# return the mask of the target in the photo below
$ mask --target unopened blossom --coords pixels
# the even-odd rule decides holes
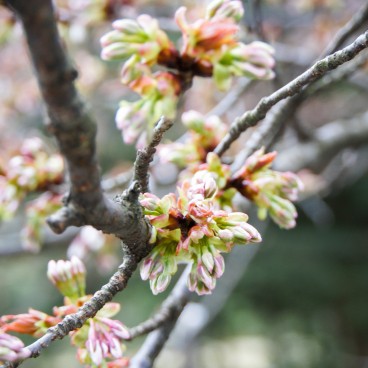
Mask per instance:
[[[27,251],[36,252],[40,250],[44,234],[45,226],[45,218],[60,208],[62,204],[61,199],[62,195],[47,191],[33,201],[27,203],[26,210],[26,226],[21,230],[22,244]]]
[[[114,361],[122,359],[123,353],[125,349],[123,341],[130,338],[129,330],[119,321],[110,318],[118,312],[120,308],[119,303],[107,303],[101,310],[80,329],[71,333],[72,339],[72,343],[78,347],[77,357],[82,364],[86,364],[98,367],[105,366],[110,360]],[[115,364],[120,364],[119,361]]]
[[[73,256],[70,261],[59,260],[57,261],[51,260],[48,264],[48,268],[47,275],[49,279],[63,295],[73,300],[75,300],[85,295],[85,278],[86,272],[85,267],[81,260],[75,256]]]
[[[34,137],[25,140],[19,149],[18,153],[11,158],[2,168],[0,174],[0,220],[10,219],[14,214],[18,208],[22,200],[31,192],[42,191],[54,185],[60,184],[63,179],[63,173],[64,167],[62,157],[58,154],[49,154],[40,138]]]
[[[231,180],[233,186],[243,195],[252,201],[257,205],[259,218],[264,219],[268,214],[280,227],[288,229],[294,227],[296,223],[297,211],[292,201],[297,200],[298,194],[303,188],[303,184],[295,174],[290,172],[280,172],[272,170],[269,168],[276,156],[275,152],[265,154],[264,149],[260,149],[248,158],[243,168],[236,173]]]
[[[30,308],[28,313],[19,314],[15,315],[5,315],[0,318],[0,330],[6,332],[11,331],[23,334],[28,334],[36,337],[40,336],[47,331],[47,329],[55,325],[61,321],[61,319],[57,317],[49,315],[40,311],[36,310]]]
[[[50,184],[56,184],[61,182],[63,173],[63,161],[60,155],[58,154],[51,155],[47,153],[45,146],[39,138],[35,137],[36,138],[30,138],[25,140],[20,148],[20,153],[9,160],[6,169],[6,177],[8,182],[24,190],[31,191],[43,188]]]
[[[134,55],[138,56],[138,62],[151,65],[157,62],[158,55],[164,50],[172,47],[171,43],[165,32],[160,29],[157,20],[148,15],[140,15],[137,20],[127,19],[116,20],[112,25],[114,30],[108,33],[101,38],[101,44],[103,48],[101,57],[106,60],[118,60],[125,59]]]
[[[25,359],[31,355],[31,351],[25,347],[22,341],[16,337],[5,333],[0,330],[0,363],[10,362],[14,362]]]
[[[239,29],[239,28],[232,18],[228,18],[216,17],[208,19],[199,19],[192,23],[189,23],[186,18],[186,13],[187,9],[184,7],[180,7],[175,14],[175,20],[181,30],[183,37],[183,43],[182,54],[194,58],[207,60],[211,58],[211,53],[215,52],[224,46],[236,44],[235,36]]]
[[[151,137],[154,125],[159,119],[163,115],[169,118],[174,118],[176,111],[176,106],[181,89],[179,79],[174,74],[167,72],[159,72],[149,76],[142,76],[130,84],[130,87],[136,92],[141,95],[141,99],[135,102],[122,101],[116,115],[116,124],[118,129],[122,131],[124,142],[128,144],[132,144],[138,140],[143,146]]]
[[[155,229],[155,246],[152,252],[143,262],[141,266],[141,277],[145,280],[149,279],[151,288],[154,294],[160,293],[167,288],[172,276],[177,270],[178,262],[192,263],[192,270],[188,279],[189,288],[201,295],[211,292],[215,287],[217,278],[221,277],[224,271],[224,262],[220,252],[229,252],[236,243],[243,244],[261,242],[261,236],[254,227],[247,223],[248,218],[246,214],[238,212],[228,212],[220,209],[217,197],[219,190],[216,179],[216,173],[206,170],[198,170],[190,180],[185,180],[178,189],[179,195],[169,194],[160,199],[152,194],[146,193],[142,196],[140,201],[145,213],[151,224]]]
[[[224,50],[220,58],[214,63],[213,74],[215,82],[218,88],[222,90],[227,90],[231,85],[232,77],[236,76],[239,77],[244,76],[253,79],[265,80],[272,79],[274,76],[273,68],[275,64],[273,55],[274,51],[270,45],[257,41],[249,44],[237,43],[234,47]]]

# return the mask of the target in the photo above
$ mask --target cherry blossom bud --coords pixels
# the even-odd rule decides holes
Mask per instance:
[[[169,284],[171,280],[171,276],[169,274],[163,273],[153,280],[150,280],[150,286],[153,294],[156,295],[162,292],[166,289]]]
[[[49,261],[47,275],[50,280],[58,289],[63,295],[68,297],[72,299],[77,299],[85,295],[85,273],[86,273],[84,265],[77,256],[73,256],[70,261],[66,261],[60,260],[56,262],[53,260]]]
[[[245,76],[249,78],[266,80],[274,78],[274,73],[272,69],[275,63],[273,56],[273,48],[267,44],[260,42],[253,42],[247,45],[238,42],[234,47],[227,50],[223,53],[219,60],[214,63],[214,67],[213,74],[217,87],[222,90],[230,88],[232,76]]]
[[[208,289],[212,290],[215,288],[216,280],[209,272],[205,266],[201,263],[199,263],[197,267],[197,270],[198,276],[203,283],[205,284]]]
[[[157,62],[157,59],[160,52],[171,47],[170,42],[166,34],[159,28],[157,20],[147,15],[142,15],[137,18],[137,21],[126,19],[114,21],[112,25],[114,30],[108,33],[101,38],[101,44],[103,48],[101,57],[106,60],[114,60],[123,59],[132,56],[136,56],[135,63],[145,63],[150,65]]]
[[[281,227],[288,229],[294,227],[296,223],[297,212],[295,207],[291,202],[297,199],[299,191],[304,188],[299,178],[294,173],[283,173],[272,170],[269,167],[276,156],[275,152],[265,154],[264,149],[260,149],[250,156],[247,160],[244,167],[235,174],[231,181],[240,193],[255,203],[259,208],[258,213],[259,219],[264,219],[269,212],[271,218]]]
[[[222,229],[218,231],[217,234],[220,238],[226,242],[232,241],[234,237],[234,236],[233,232],[228,229]]]
[[[209,273],[213,273],[212,272],[215,266],[215,261],[213,255],[209,251],[205,249],[202,254],[201,259],[203,263],[203,264],[207,269]]]
[[[0,322],[1,330],[5,332],[9,331],[13,331],[18,333],[27,334],[37,337],[41,336],[48,328],[54,326],[62,320],[60,318],[47,315],[47,314],[37,310],[29,309],[28,313],[21,314],[15,315],[5,315],[0,318]]]
[[[14,362],[25,359],[31,355],[31,351],[25,347],[22,341],[16,337],[5,333],[0,332],[0,362]]]
[[[218,251],[215,257],[214,255],[214,259],[215,265],[214,270],[216,278],[220,278],[223,274],[225,270],[225,264],[224,259]]]
[[[180,7],[175,14],[175,20],[182,32],[183,36],[183,45],[182,54],[192,57],[200,58],[205,57],[206,53],[212,50],[217,50],[226,45],[230,45],[235,44],[235,35],[238,31],[238,27],[231,19],[202,19],[198,20],[192,24],[189,24],[186,19],[186,7]]]
[[[143,281],[144,280],[148,280],[154,265],[154,261],[153,258],[149,257],[147,257],[142,263],[140,269],[140,275]]]
[[[131,338],[128,330],[120,321],[111,319],[103,316],[105,308],[102,308],[95,317],[90,320],[89,325],[85,325],[83,328],[72,333],[72,343],[79,346],[78,353],[78,358],[81,363],[90,365],[92,360],[94,366],[109,366],[108,362],[111,358],[122,359],[124,347],[122,343],[122,340]],[[118,365],[118,360],[116,365],[109,365],[112,367],[119,367],[124,365]],[[86,337],[86,334],[85,328],[88,328],[88,333]]]

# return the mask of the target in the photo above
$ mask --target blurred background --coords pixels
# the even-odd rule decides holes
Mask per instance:
[[[225,275],[219,282],[214,295],[201,298],[195,297],[184,313],[171,339],[157,361],[156,367],[267,368],[368,368],[368,134],[362,131],[361,139],[339,147],[327,157],[320,157],[298,168],[307,190],[298,207],[298,226],[292,230],[281,230],[272,223],[259,223],[255,213],[250,212],[250,223],[260,229],[264,240],[260,245],[239,246],[235,254],[228,256]],[[172,16],[179,5],[187,5],[193,18],[203,13],[205,1],[122,1],[78,1],[56,0],[60,31],[69,53],[80,74],[77,86],[98,121],[98,155],[105,179],[128,171],[135,156],[135,147],[123,145],[120,132],[115,128],[114,115],[121,99],[134,100],[135,96],[119,82],[121,63],[105,62],[100,59],[99,38],[110,29],[111,20],[123,17],[133,18],[142,13],[148,13],[158,18],[161,26],[174,39],[178,38],[178,31]],[[239,91],[235,100],[221,115],[228,123],[248,109],[254,107],[258,100],[292,79],[308,68],[338,31],[365,4],[365,0],[243,0],[245,11],[242,37],[245,41],[263,39],[275,47],[277,80],[253,83],[239,80],[230,91]],[[48,259],[66,259],[77,230],[71,229],[61,236],[52,235],[45,227],[40,251],[24,249],[20,233],[25,224],[24,204],[13,219],[0,224],[0,315],[23,313],[30,307],[50,313],[53,306],[62,304],[62,298],[46,277]],[[46,142],[50,151],[56,151],[55,143],[44,127],[44,110],[30,64],[21,29],[7,9],[0,7],[0,166],[5,165],[26,137],[39,136]],[[313,132],[338,120],[353,118],[367,110],[368,82],[367,63],[362,62],[356,71],[311,95],[287,121],[274,146],[285,153],[281,167],[288,169],[288,147],[302,145],[313,139]],[[123,307],[117,317],[130,328],[149,317],[170,291],[155,297],[136,272],[125,291],[116,297]],[[113,238],[105,238],[105,246],[89,246],[86,256],[88,292],[92,293],[106,282],[121,258],[119,245]],[[206,113],[229,95],[215,91],[211,81],[197,78],[180,103],[178,117],[183,110],[194,109]],[[78,367],[74,349],[67,339],[52,345],[39,359],[26,361],[23,367]],[[157,194],[175,190],[175,170],[158,162],[154,165],[152,186]],[[167,139],[178,139],[184,131],[179,118],[174,127],[167,135]],[[142,342],[141,338],[127,344],[127,355],[133,355]],[[232,148],[234,154],[245,143],[249,133]],[[112,193],[122,191],[123,182],[113,188]],[[367,19],[360,29],[364,32],[368,27]],[[27,344],[34,339],[20,336]]]

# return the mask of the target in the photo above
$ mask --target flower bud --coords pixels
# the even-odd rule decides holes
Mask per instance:
[[[50,280],[64,296],[68,297],[72,299],[77,299],[85,295],[85,275],[86,273],[84,265],[77,256],[73,256],[71,261],[66,261],[60,260],[56,262],[53,260],[49,261],[47,275]]]
[[[197,273],[199,278],[209,290],[213,290],[215,288],[216,282],[216,278],[212,276],[202,263],[199,263],[197,267]]]
[[[216,256],[214,256],[215,265],[214,270],[216,278],[220,278],[223,274],[225,270],[225,264],[224,259],[218,251]]]
[[[153,294],[156,295],[162,292],[166,289],[169,284],[171,280],[171,275],[165,273],[161,273],[156,279],[150,280],[150,286]]]
[[[212,254],[206,249],[205,249],[202,254],[201,259],[203,263],[203,264],[207,269],[210,274],[211,274],[214,268],[215,264],[214,258]]]
[[[25,347],[22,341],[16,337],[5,333],[0,332],[0,361],[7,362],[16,362],[17,360],[21,360],[25,359],[31,355],[31,351]]]
[[[156,63],[159,53],[166,49],[170,48],[170,42],[165,32],[159,29],[157,20],[148,15],[140,15],[136,21],[128,19],[118,20],[112,23],[114,30],[103,36],[100,41],[103,48],[101,57],[106,60],[123,59],[132,56],[137,56],[134,60],[137,64],[141,62],[150,65]]]

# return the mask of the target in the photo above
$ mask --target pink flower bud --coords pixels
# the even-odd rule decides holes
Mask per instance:
[[[206,286],[209,290],[213,290],[214,289],[216,284],[216,280],[202,264],[198,264],[197,269],[198,276],[200,279]]]
[[[218,230],[217,234],[220,238],[226,242],[232,241],[234,237],[234,236],[233,232],[228,229]]]
[[[207,250],[204,250],[201,257],[203,264],[207,269],[210,274],[212,274],[212,272],[215,266],[215,263],[213,255]]]
[[[4,333],[0,332],[0,361],[16,362],[17,360],[21,360],[26,358],[30,356],[31,352],[29,349],[25,348],[23,343],[21,340],[14,336]]]
[[[225,270],[225,264],[224,259],[219,252],[214,258],[215,264],[214,270],[216,278],[220,278],[223,274]]]
[[[58,289],[63,295],[68,297],[72,299],[77,299],[85,295],[85,268],[82,262],[75,256],[73,256],[71,261],[66,261],[60,260],[56,262],[53,260],[49,261],[47,275],[49,279]]]
[[[169,284],[171,280],[171,276],[169,274],[161,273],[156,279],[152,280],[150,280],[150,284],[151,288],[153,294],[156,295],[162,292],[166,289]]]
[[[148,258],[145,258],[141,265],[140,270],[140,275],[143,281],[144,280],[148,280],[154,265],[154,260],[150,257],[146,257]]]

